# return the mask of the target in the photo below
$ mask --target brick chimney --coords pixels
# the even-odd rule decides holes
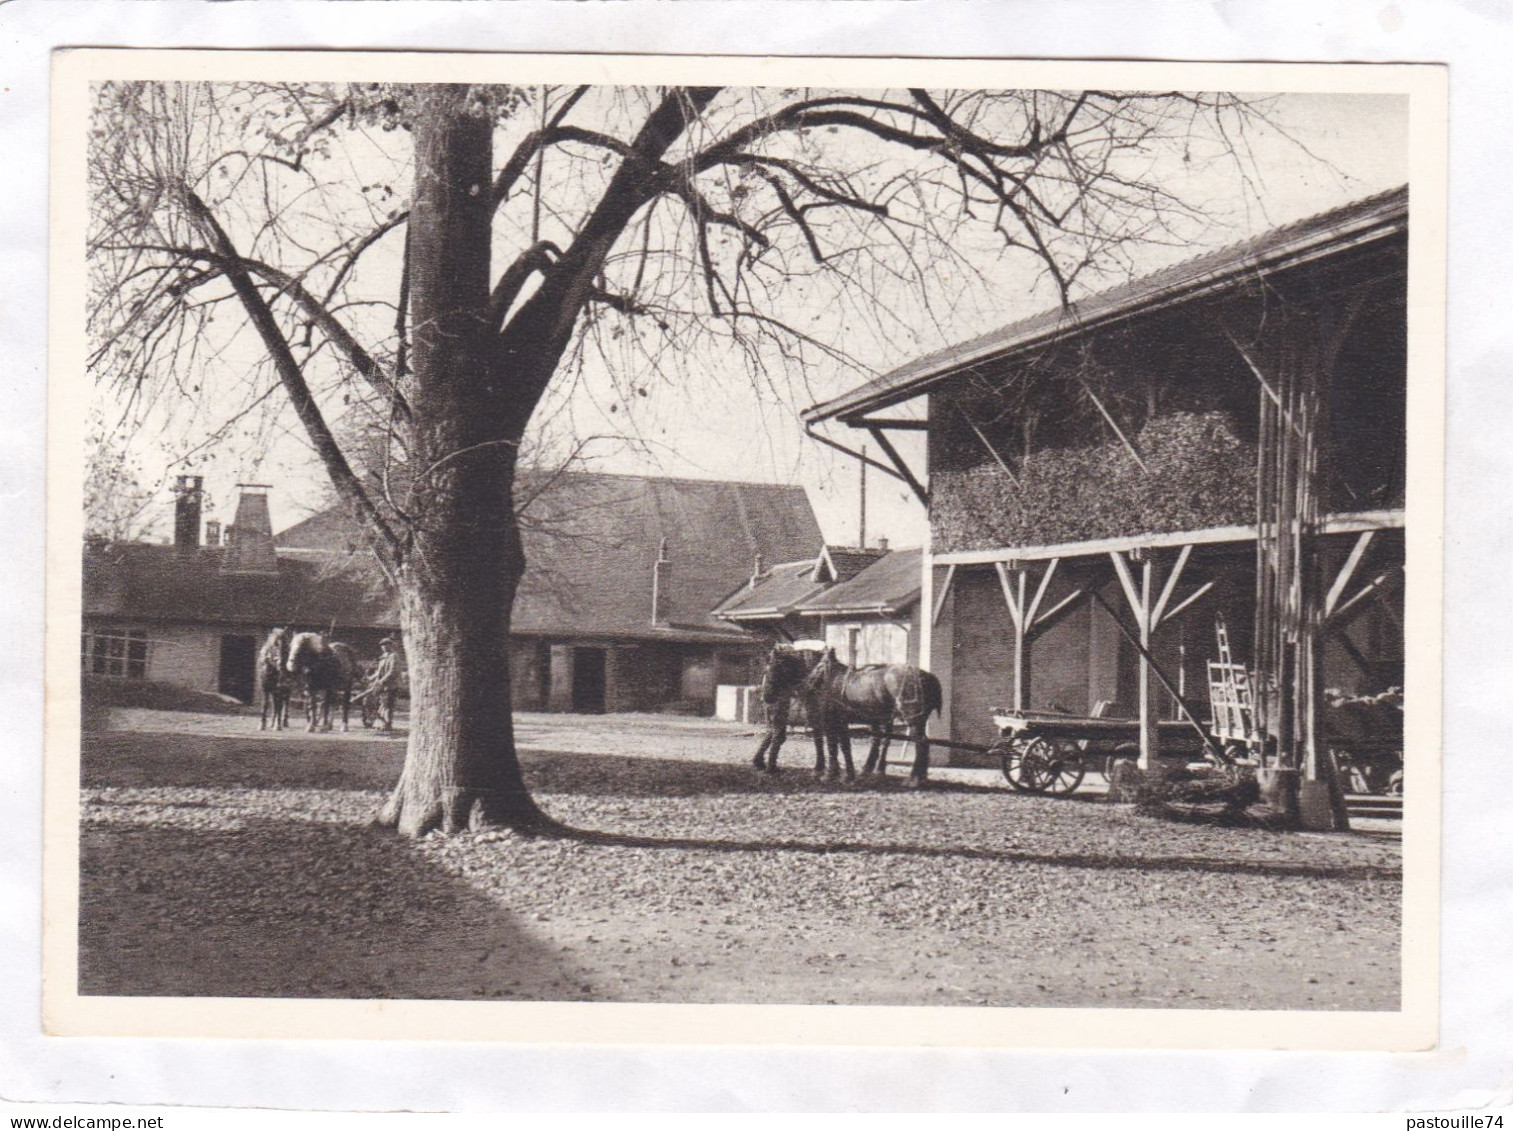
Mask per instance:
[[[200,546],[200,530],[203,501],[203,476],[186,474],[177,476],[174,488],[175,500],[175,522],[174,545],[182,552],[191,552]]]
[[[221,525],[219,521],[214,519],[205,521],[204,529],[205,533],[204,544],[211,547],[219,546],[221,542]]]
[[[234,519],[227,529],[227,549],[221,565],[222,572],[239,573],[278,574],[278,564],[272,533],[267,493],[270,487],[263,484],[238,484],[239,495]]]
[[[887,537],[878,537],[876,540],[876,545],[877,549],[883,552],[887,552],[889,547],[889,542]]]
[[[652,625],[662,626],[668,622],[664,607],[671,563],[667,554],[667,540],[664,536],[659,543],[658,556],[653,568],[651,612]]]

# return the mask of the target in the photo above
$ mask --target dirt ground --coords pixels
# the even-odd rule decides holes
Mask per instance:
[[[929,791],[901,789],[901,775],[852,785],[815,782],[805,742],[784,749],[785,773],[768,779],[746,764],[756,740],[750,726],[655,716],[521,716],[519,730],[527,776],[543,807],[577,834],[548,840],[497,834],[403,841],[366,823],[397,775],[405,744],[357,728],[349,735],[258,734],[255,718],[119,709],[84,739],[80,991],[91,994],[522,999],[604,1001],[1391,1009],[1398,1007],[1400,849],[1391,833],[1301,834],[1174,824],[1105,803],[1094,789],[1063,799],[1014,795],[986,771],[944,770]]]

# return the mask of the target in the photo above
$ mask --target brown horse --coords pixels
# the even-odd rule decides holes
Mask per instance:
[[[328,642],[319,632],[304,632],[293,636],[285,667],[286,672],[303,680],[307,699],[307,731],[332,730],[332,698],[339,695],[342,703],[342,730],[348,731],[352,688],[358,672],[358,662],[354,650],[346,643]]]
[[[849,725],[862,722],[871,731],[872,745],[862,772],[886,774],[888,735],[895,719],[902,723],[917,750],[908,783],[922,786],[928,778],[929,752],[927,725],[930,715],[940,710],[944,699],[940,682],[933,674],[909,664],[872,665],[853,670],[838,661],[832,649],[827,649],[806,681],[804,693],[816,701],[821,716],[817,729],[823,731],[831,744],[830,763],[835,764],[835,744],[839,744],[847,765],[851,766]]]
[[[295,679],[284,670],[288,658],[290,643],[290,630],[285,627],[276,627],[270,633],[258,654],[259,680],[262,697],[260,730],[272,729],[284,730],[288,723],[288,707]]]
[[[816,699],[805,691],[807,682],[824,650],[821,642],[799,642],[795,644],[779,643],[774,645],[768,656],[760,687],[760,693],[767,711],[768,730],[753,759],[753,767],[776,774],[778,753],[786,738],[790,710],[795,697],[802,700],[812,733],[816,752],[815,773],[820,776],[826,772],[825,737],[820,728],[822,711]],[[836,758],[837,745],[831,744],[830,776],[839,777],[839,767]],[[847,749],[847,780],[853,779],[856,774]]]

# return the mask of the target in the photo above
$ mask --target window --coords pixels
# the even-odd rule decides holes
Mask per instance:
[[[81,665],[83,673],[110,677],[142,680],[146,678],[148,644],[145,630],[99,629],[86,631],[81,635]]]

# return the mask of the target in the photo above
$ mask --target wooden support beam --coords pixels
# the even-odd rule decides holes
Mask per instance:
[[[1034,596],[1025,610],[1025,621],[1027,628],[1033,626],[1039,608],[1060,563],[1060,558],[1051,559],[1041,579]]]
[[[1006,462],[977,425],[960,405],[953,402],[954,406],[985,448],[1017,488],[1019,481]]]
[[[1326,620],[1334,613],[1345,590],[1374,538],[1375,531],[1366,531],[1359,535],[1350,553],[1333,582],[1324,600],[1322,614]]]
[[[1027,686],[1026,664],[1027,623],[1025,615],[1025,573],[1021,570],[1013,570],[1005,563],[996,563],[996,571],[1014,626],[1013,708],[1019,711],[1025,707]],[[1014,575],[1014,581],[1010,577],[1011,571]]]
[[[1165,613],[1161,620],[1161,624],[1168,623],[1173,620],[1189,607],[1209,592],[1214,587],[1215,581],[1207,581],[1182,601]]]
[[[1135,461],[1143,471],[1149,473],[1149,469],[1135,445],[1120,427],[1112,415],[1086,381],[1080,374],[1075,374],[1076,379],[1079,383]]]
[[[1035,619],[1031,625],[1032,632],[1048,627],[1052,621],[1087,595],[1087,590],[1083,588],[1078,588]]]
[[[917,499],[928,508],[929,502],[929,495],[927,490],[914,475],[885,434],[880,428],[869,426],[868,431],[887,455],[897,469],[898,476],[907,482]]]
[[[1131,611],[1135,617],[1137,629],[1143,632],[1145,628],[1143,603],[1136,588],[1123,552],[1113,549],[1109,555]]]
[[[1007,563],[995,563],[996,571],[1009,612],[1016,627],[1022,629],[1024,612],[1022,603],[1018,598],[1014,585],[1010,578],[1010,570]]]
[[[1325,624],[1332,626],[1343,621],[1347,613],[1356,608],[1362,601],[1376,593],[1395,580],[1400,573],[1402,567],[1393,567],[1374,578],[1349,598],[1338,604],[1329,616],[1325,618]]]
[[[1182,547],[1157,600],[1151,612],[1151,622],[1154,627],[1162,622],[1163,615],[1189,559],[1193,548],[1191,543]]]
[[[896,479],[905,482],[905,477],[896,469],[878,461],[863,453],[850,448],[834,440],[814,432],[812,424],[806,426],[806,433],[811,439],[849,456]]]
[[[858,418],[855,423],[870,428],[875,427],[892,430],[917,431],[927,431],[929,427],[929,422],[925,420],[896,418],[864,418]]]
[[[930,622],[932,626],[937,625],[941,616],[952,585],[957,567],[953,564],[949,564],[940,592],[936,596]]]

